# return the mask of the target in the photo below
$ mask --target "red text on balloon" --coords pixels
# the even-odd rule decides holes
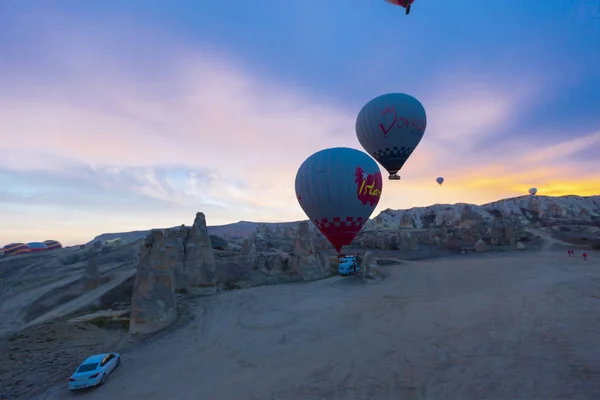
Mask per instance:
[[[396,112],[395,107],[388,107],[381,113],[382,117],[384,117],[388,114],[392,116],[392,123],[384,125],[383,122],[379,124],[383,134],[386,138],[391,129],[395,126],[399,129],[403,129],[404,128],[408,129],[412,127],[421,133],[424,133],[426,125],[424,121],[419,121],[415,119],[410,120],[409,118],[398,117]]]

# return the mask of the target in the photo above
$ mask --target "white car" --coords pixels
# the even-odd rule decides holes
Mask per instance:
[[[97,386],[102,384],[105,382],[106,378],[116,367],[120,365],[120,353],[106,353],[104,354],[99,354],[88,357],[78,368],[74,374],[69,378],[69,390],[74,390]]]

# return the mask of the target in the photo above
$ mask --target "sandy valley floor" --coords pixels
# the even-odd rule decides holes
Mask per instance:
[[[364,283],[358,279],[337,277],[313,283],[269,286],[223,293],[200,301],[194,321],[182,328],[126,352],[121,367],[110,376],[104,387],[75,394],[68,393],[64,385],[49,391],[43,399],[143,399],[220,400],[261,399],[528,399],[600,399],[600,264],[597,255],[588,262],[567,258],[566,252],[539,252],[458,256],[406,263],[382,268],[388,276],[384,281]]]

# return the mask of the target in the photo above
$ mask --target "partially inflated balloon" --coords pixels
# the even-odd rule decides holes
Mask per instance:
[[[438,177],[436,180],[437,183],[441,186],[444,181],[444,178],[442,177]]]
[[[389,179],[396,180],[400,178],[397,174],[420,142],[426,129],[426,113],[424,108],[418,100],[410,95],[399,93],[392,93],[379,96],[367,103],[359,112],[356,123],[356,132],[358,140],[365,150],[377,160],[390,174]]]
[[[349,245],[373,212],[380,199],[382,190],[382,175],[376,162],[363,152],[349,148],[338,147],[322,150],[312,155],[302,163],[297,173],[295,184],[296,195],[300,205],[308,217],[340,253],[343,245]]]
[[[529,190],[529,194],[534,195],[537,193],[537,189],[535,188],[530,188]]]

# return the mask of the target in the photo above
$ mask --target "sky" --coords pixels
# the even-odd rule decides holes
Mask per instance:
[[[306,219],[294,195],[295,171],[309,155],[324,148],[342,146],[362,149],[353,130],[358,110],[373,97],[390,92],[407,92],[419,99],[427,110],[428,122],[424,138],[400,173],[402,181],[384,181],[383,195],[374,215],[387,208],[398,209],[442,203],[468,202],[478,204],[523,194],[537,186],[539,195],[600,194],[600,0],[415,1],[410,15],[382,0],[228,0],[105,0],[2,0],[0,8],[0,244],[56,239],[68,245],[87,242],[99,234],[191,224],[197,211],[205,212],[209,226],[245,220],[271,222]],[[441,188],[434,181],[440,174],[446,178]]]

